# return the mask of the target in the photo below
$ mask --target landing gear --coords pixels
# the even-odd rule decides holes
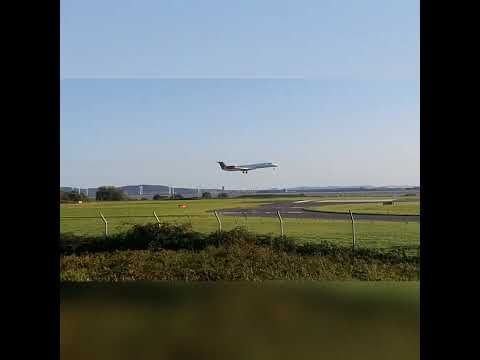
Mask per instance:
[[[247,171],[242,171],[242,173],[247,174],[249,172]]]

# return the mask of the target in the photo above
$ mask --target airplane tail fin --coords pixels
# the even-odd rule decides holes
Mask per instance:
[[[218,162],[221,168],[224,169],[225,167],[225,163],[220,161]]]

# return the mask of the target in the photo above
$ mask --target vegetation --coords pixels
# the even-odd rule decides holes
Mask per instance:
[[[269,235],[259,235],[242,228],[236,228],[230,231],[205,234],[193,231],[189,225],[163,224],[135,225],[131,230],[105,239],[100,237],[89,238],[63,234],[60,240],[60,276],[62,281],[168,280],[273,280],[277,279],[292,280],[419,280],[419,255],[410,255],[404,250],[400,249],[384,252],[376,250],[360,248],[353,253],[351,247],[344,247],[325,242],[317,244],[299,243],[292,238]]]
[[[96,200],[99,201],[118,201],[127,200],[127,195],[121,190],[113,186],[103,186],[99,188],[98,189],[96,193]]]
[[[175,282],[140,282],[133,281],[108,285],[104,283],[60,283],[60,359],[76,360],[90,358],[108,360],[129,360],[136,357],[147,359],[217,359],[240,360],[333,359],[403,360],[420,359],[420,282],[351,281],[331,282],[304,281],[249,283],[241,282],[197,283]]]
[[[78,201],[86,202],[89,200],[87,196],[85,194],[76,192],[74,191],[66,192],[60,191],[60,202],[63,203],[71,203],[73,202],[78,203]]]
[[[228,193],[224,192],[220,192],[222,193],[219,193],[217,197],[220,199],[224,199],[229,197]]]
[[[202,198],[205,199],[211,199],[212,197],[211,193],[209,192],[203,192],[202,194]]]

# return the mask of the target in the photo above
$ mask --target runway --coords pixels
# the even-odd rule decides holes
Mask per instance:
[[[316,207],[324,205],[341,204],[354,204],[390,201],[393,199],[382,199],[378,200],[314,200],[290,201],[280,202],[262,205],[256,208],[242,209],[229,209],[217,210],[220,214],[228,216],[244,216],[267,217],[277,217],[277,211],[280,211],[280,215],[284,218],[315,219],[338,220],[350,220],[350,215],[342,213],[332,213],[309,210],[308,207]],[[355,220],[372,221],[387,221],[410,222],[420,222],[420,215],[392,215],[370,214],[354,214]]]

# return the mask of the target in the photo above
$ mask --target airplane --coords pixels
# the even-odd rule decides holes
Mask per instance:
[[[220,161],[218,161],[219,164],[222,170],[227,171],[242,171],[242,173],[248,173],[248,171],[263,168],[274,168],[278,167],[278,165],[270,162],[271,163],[260,163],[244,165],[225,165],[225,163]]]

